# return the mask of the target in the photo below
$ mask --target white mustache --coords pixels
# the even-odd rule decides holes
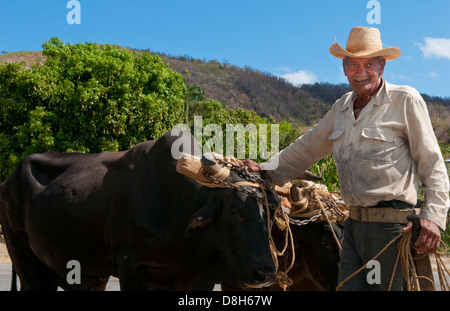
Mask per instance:
[[[365,77],[357,77],[353,78],[355,81],[360,82],[365,81],[370,79],[371,78],[367,76]]]

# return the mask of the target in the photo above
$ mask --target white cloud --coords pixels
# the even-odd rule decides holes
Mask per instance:
[[[438,72],[434,71],[431,71],[429,74],[429,76],[433,78],[440,77],[441,76]]]
[[[318,79],[317,75],[312,72],[302,70],[299,71],[294,73],[288,73],[280,76],[285,79],[292,84],[296,86],[298,85],[305,84],[310,84],[314,83],[318,81]]]
[[[419,44],[419,47],[423,53],[423,55],[427,58],[435,57],[440,58],[442,57],[450,59],[450,39],[443,38],[439,38],[425,37],[424,40],[425,40],[425,44]]]
[[[284,66],[276,68],[276,71],[279,72],[290,72],[292,71],[290,67],[286,66]]]
[[[411,78],[407,76],[403,75],[398,75],[394,73],[391,73],[390,75],[392,78],[404,80],[411,80]]]

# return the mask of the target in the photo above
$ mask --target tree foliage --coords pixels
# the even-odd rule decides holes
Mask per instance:
[[[93,43],[79,44],[65,44],[56,37],[43,44],[43,53],[47,58],[46,64],[26,69],[25,64],[7,63],[0,66],[0,180],[4,180],[10,174],[20,160],[27,155],[51,150],[63,152],[99,152],[104,150],[115,151],[127,149],[139,142],[157,138],[185,119],[185,86],[183,77],[169,68],[159,57],[146,53],[136,56],[130,51],[110,45],[98,45]]]
[[[215,146],[210,146],[210,150],[226,155],[230,154],[226,152],[227,144],[229,140],[233,141],[232,151],[232,155],[240,159],[247,158],[260,162],[268,159],[269,154],[282,150],[295,140],[299,135],[299,129],[291,124],[288,120],[275,123],[272,118],[264,118],[259,116],[253,111],[242,109],[226,109],[225,105],[215,100],[205,99],[206,100],[195,101],[190,104],[187,124],[193,135],[196,128],[201,130],[202,146],[204,146],[218,135],[223,144],[222,148]],[[201,116],[200,124],[195,124],[195,117]],[[213,127],[211,132],[207,131],[209,125],[215,125],[218,127]],[[250,146],[255,146],[256,153],[252,154]],[[262,147],[267,153],[260,153]],[[244,134],[241,139],[239,133]],[[272,138],[276,140],[272,142]]]

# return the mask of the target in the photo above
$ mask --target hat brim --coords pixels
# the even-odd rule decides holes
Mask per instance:
[[[383,56],[387,61],[392,60],[399,58],[401,54],[401,50],[397,47],[392,47],[386,48],[369,53],[362,53],[354,54],[349,52],[343,48],[336,42],[330,46],[329,50],[332,55],[343,60],[346,56],[356,58],[370,58],[379,56]]]

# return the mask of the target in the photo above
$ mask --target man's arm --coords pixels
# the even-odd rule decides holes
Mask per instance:
[[[418,94],[407,99],[406,115],[407,119],[407,131],[411,154],[417,165],[417,168],[420,178],[425,190],[425,205],[421,215],[421,223],[422,229],[418,239],[415,245],[418,249],[418,253],[432,253],[436,252],[440,244],[441,235],[439,230],[445,230],[447,213],[449,205],[449,182],[446,169],[438,143],[433,130],[426,105],[422,98]],[[404,229],[406,232],[412,229],[409,223]]]
[[[252,167],[257,170],[266,171],[274,183],[280,186],[293,179],[298,177],[313,166],[317,162],[324,157],[332,152],[333,148],[333,142],[328,138],[333,131],[334,125],[334,118],[335,104],[333,107],[318,124],[279,153],[274,156],[266,162],[259,165],[253,165]]]

